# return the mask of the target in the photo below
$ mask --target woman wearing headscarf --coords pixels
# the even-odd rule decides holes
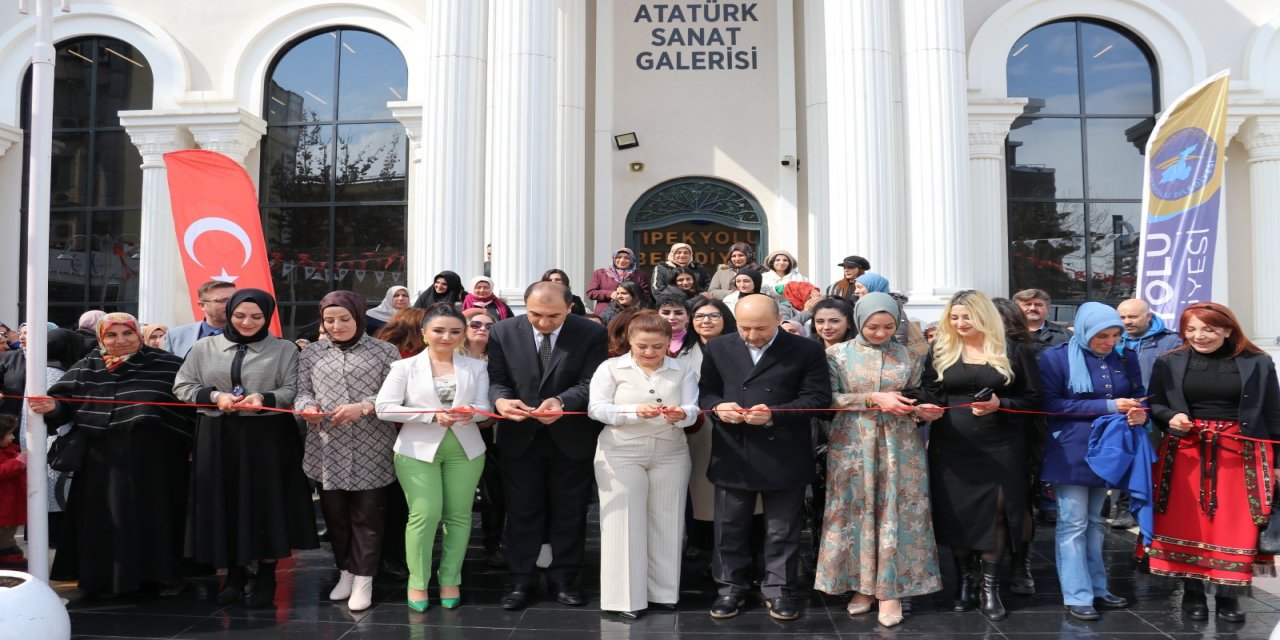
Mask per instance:
[[[649,274],[638,268],[635,252],[623,246],[613,253],[611,267],[598,268],[594,271],[586,292],[587,298],[595,302],[593,313],[601,314],[611,301],[618,286],[625,281],[634,281],[639,285],[645,296],[651,296]]]
[[[405,286],[397,285],[388,289],[382,301],[378,306],[368,310],[366,318],[367,333],[371,336],[388,323],[395,312],[410,307],[409,290]]]
[[[276,302],[267,292],[256,289],[238,290],[227,302],[228,323],[224,333],[198,341],[189,353],[174,383],[174,394],[183,402],[199,405],[187,529],[186,552],[190,558],[228,571],[225,583],[216,600],[223,605],[241,600],[247,580],[247,566],[256,559],[259,563],[254,588],[247,601],[251,607],[270,606],[275,596],[277,560],[290,557],[293,549],[310,549],[318,547],[310,486],[302,470],[303,446],[292,414],[271,410],[292,408],[297,391],[298,350],[293,343],[271,335],[268,331]]]
[[[143,345],[136,320],[126,313],[105,314],[97,323],[98,349],[75,364],[49,390],[49,397],[30,400],[31,409],[55,425],[70,423],[79,436],[88,438],[88,451],[72,485],[63,530],[51,576],[58,580],[79,580],[79,588],[86,593],[127,593],[147,583],[159,586],[165,593],[175,593],[178,580],[176,565],[182,555],[183,518],[185,514],[188,456],[194,426],[190,409],[146,403],[177,403],[172,386],[183,359]]]
[[[858,276],[854,281],[854,291],[857,296],[861,297],[874,292],[889,293],[889,280],[880,274],[872,272],[867,272]]]
[[[329,594],[330,600],[346,600],[350,611],[361,611],[371,606],[373,578],[378,572],[387,501],[387,487],[396,480],[390,452],[396,436],[395,426],[374,416],[376,395],[392,364],[400,359],[396,347],[365,334],[363,298],[351,291],[339,290],[327,294],[320,302],[321,320],[329,339],[308,346],[299,358],[298,391],[295,403],[308,426],[302,469],[319,487],[320,505],[327,525],[335,561],[340,571],[338,583]]]
[[[707,294],[716,299],[723,300],[737,290],[735,283],[735,277],[744,270],[750,270],[761,274],[765,268],[755,262],[755,250],[750,244],[743,242],[733,244],[730,248],[727,263],[719,265],[706,290]],[[756,292],[761,290],[758,286]]]
[[[511,309],[503,300],[496,295],[494,281],[486,276],[476,276],[471,283],[471,292],[465,296],[461,308],[462,312],[474,308],[493,309],[502,320],[513,316]]]
[[[798,263],[793,254],[783,250],[776,250],[769,254],[764,263],[764,271],[762,279],[762,287],[767,290],[772,290],[779,294],[783,293],[785,285],[794,282],[808,282],[808,279],[798,270]]]
[[[686,268],[692,270],[696,276],[697,290],[701,292],[706,292],[710,284],[710,279],[705,269],[693,260],[693,250],[690,244],[682,243],[674,243],[671,248],[666,261],[657,265],[654,270],[651,294],[655,296],[676,292],[669,289],[675,289],[674,278],[678,268]]]
[[[546,271],[541,277],[541,281],[555,282],[561,284],[567,289],[571,289],[570,281],[567,273],[560,269],[554,268]],[[572,299],[572,303],[570,307],[571,313],[575,315],[585,315],[585,305],[580,297],[570,291]]]
[[[463,286],[461,278],[456,272],[446,270],[435,275],[432,285],[422,292],[415,302],[414,307],[424,310],[437,303],[460,304],[467,293]]]
[[[168,331],[167,325],[153,323],[142,327],[141,334],[144,344],[152,348],[158,349],[162,349],[164,338]]]
[[[1151,573],[1183,579],[1182,612],[1194,621],[1208,619],[1206,583],[1214,584],[1215,614],[1220,622],[1244,623],[1246,615],[1239,602],[1255,575],[1274,575],[1274,556],[1258,552],[1259,529],[1278,514],[1265,514],[1266,499],[1274,495],[1264,480],[1276,481],[1268,470],[1276,466],[1274,444],[1240,440],[1236,436],[1274,442],[1280,439],[1280,386],[1273,358],[1251,342],[1232,310],[1212,302],[1188,305],[1177,323],[1184,345],[1158,357],[1152,369],[1149,398],[1152,420],[1164,435],[1154,473],[1154,535],[1149,551]]]
[[[893,341],[898,321],[898,303],[886,293],[872,293],[860,299],[854,310],[855,339],[827,348],[835,408],[876,410],[838,412],[828,431],[826,504],[815,588],[832,595],[855,593],[847,608],[850,615],[866,613],[879,600],[878,622],[889,628],[903,621],[900,598],[936,592],[942,588],[930,513],[927,462],[914,417],[924,412],[935,418],[942,410],[928,404],[918,408],[901,392],[919,385],[922,375],[921,361],[905,347]]]
[[[744,296],[765,293],[761,289],[762,274],[756,270],[743,268],[734,278],[735,291],[724,298],[723,302],[733,312],[739,300]],[[776,300],[781,318],[785,320],[796,316],[796,310],[786,298]]]
[[[1115,308],[1096,302],[1086,302],[1078,308],[1074,320],[1075,330],[1069,342],[1045,349],[1038,361],[1044,396],[1043,410],[1049,412],[1048,429],[1050,436],[1045,442],[1042,481],[1052,483],[1059,513],[1056,525],[1056,565],[1068,614],[1080,620],[1095,620],[1100,617],[1094,606],[1113,609],[1128,607],[1127,599],[1110,594],[1102,548],[1109,527],[1100,509],[1107,496],[1107,486],[1085,461],[1095,418],[1112,413],[1126,414],[1128,425],[1142,425],[1147,421],[1141,398],[1146,395],[1137,358],[1125,358],[1114,349],[1123,331],[1123,322]]]

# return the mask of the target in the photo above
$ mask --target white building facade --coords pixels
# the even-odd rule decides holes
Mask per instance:
[[[446,268],[469,279],[482,271],[487,243],[500,293],[513,297],[552,266],[566,270],[577,294],[619,246],[634,247],[645,265],[661,260],[672,241],[690,242],[700,263],[719,264],[733,241],[796,254],[802,271],[823,287],[837,276],[844,256],[863,255],[927,318],[957,289],[977,288],[999,296],[1027,286],[1049,290],[1060,305],[1133,296],[1144,145],[1155,115],[1188,87],[1223,68],[1232,72],[1225,189],[1213,298],[1231,306],[1261,345],[1280,337],[1280,205],[1280,7],[1270,0],[794,0],[651,2],[639,0],[389,0],[264,3],[230,0],[213,5],[137,0],[130,2],[77,2],[53,24],[59,52],[49,294],[24,292],[24,97],[35,24],[32,17],[0,12],[0,243],[0,322],[19,317],[23,302],[49,302],[51,318],[63,325],[88,307],[135,311],[144,322],[181,323],[192,319],[169,207],[163,153],[191,147],[219,151],[242,163],[257,186],[275,286],[287,329],[314,321],[319,296],[334,288],[353,288],[375,301],[394,283],[419,292]]]

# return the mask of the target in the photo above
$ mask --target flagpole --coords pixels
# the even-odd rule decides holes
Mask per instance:
[[[28,229],[26,299],[27,340],[25,392],[27,396],[42,396],[47,392],[46,366],[49,241],[49,206],[50,202],[55,50],[53,42],[53,0],[35,0],[36,28],[32,62],[32,84],[29,133],[30,143],[28,196]],[[28,573],[47,582],[49,576],[47,450],[47,428],[43,418],[26,407],[27,483],[27,521],[26,528]],[[65,0],[61,9],[68,10]]]

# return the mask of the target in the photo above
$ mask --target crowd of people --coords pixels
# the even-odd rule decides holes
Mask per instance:
[[[626,619],[678,607],[683,560],[704,557],[719,590],[709,615],[734,618],[757,589],[773,619],[800,617],[802,529],[813,530],[812,588],[849,598],[849,616],[872,612],[886,628],[903,623],[913,598],[944,589],[939,547],[950,550],[955,609],[1005,619],[1001,575],[1014,595],[1036,593],[1027,558],[1038,511],[1055,511],[1055,562],[1066,612],[1083,621],[1130,603],[1109,589],[1103,555],[1105,500],[1122,506],[1142,534],[1135,551],[1153,573],[1183,580],[1183,612],[1206,620],[1210,592],[1220,621],[1244,621],[1239,598],[1255,574],[1275,569],[1257,542],[1271,515],[1280,427],[1280,388],[1272,359],[1250,342],[1231,310],[1214,302],[1189,305],[1171,333],[1141,300],[1079,305],[1071,328],[1051,322],[1049,294],[1032,288],[1006,299],[967,289],[951,295],[938,322],[922,327],[907,317],[907,299],[859,255],[841,260],[839,278],[824,291],[799,272],[793,254],[775,250],[760,264],[751,245],[733,244],[726,263],[711,270],[693,261],[693,246],[677,243],[650,276],[626,247],[593,274],[583,300],[558,268],[527,287],[517,316],[489,277],[441,272],[419,296],[397,285],[372,309],[353,291],[333,291],[322,298],[315,333],[292,342],[269,334],[276,303],[268,293],[213,280],[196,291],[203,319],[183,326],[141,325],[128,313],[87,313],[77,330],[50,329],[48,392],[24,401],[51,426],[50,519],[58,550],[51,577],[76,581],[86,593],[178,592],[193,566],[223,574],[217,601],[268,607],[275,599],[275,566],[294,551],[319,546],[312,495],[317,491],[338,578],[328,597],[358,612],[371,606],[373,577],[389,565],[403,567],[409,608],[459,607],[474,506],[481,500],[486,564],[507,567],[506,610],[525,609],[542,591],[566,606],[584,606],[587,514],[594,497],[600,505],[600,609]],[[18,420],[0,415],[0,561],[13,562],[21,516],[11,505],[26,457],[14,439]],[[1,414],[23,415],[26,331],[3,328]]]

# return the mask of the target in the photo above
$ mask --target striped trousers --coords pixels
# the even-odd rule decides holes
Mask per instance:
[[[607,428],[601,433],[594,461],[595,474],[599,490],[601,539],[601,609],[612,611],[634,611],[646,609],[649,602],[674,604],[678,601],[684,520],[691,463],[685,434],[673,430],[674,438],[644,436],[628,439],[617,438],[614,428]]]

